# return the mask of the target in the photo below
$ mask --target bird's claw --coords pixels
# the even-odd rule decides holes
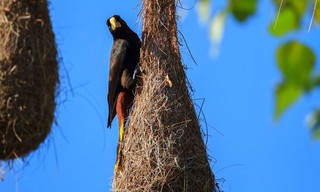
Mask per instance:
[[[143,73],[144,70],[143,69],[139,64],[137,64],[134,71],[133,75],[133,79],[135,80],[139,74]]]

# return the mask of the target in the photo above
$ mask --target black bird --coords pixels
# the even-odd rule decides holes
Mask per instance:
[[[113,37],[113,45],[110,57],[110,64],[108,86],[108,104],[109,106],[108,127],[111,127],[111,123],[116,114],[118,116],[119,130],[119,140],[117,154],[117,158],[115,167],[115,171],[121,170],[121,158],[122,154],[121,149],[125,125],[134,97],[134,92],[136,84],[136,74],[138,67],[140,52],[141,42],[137,34],[131,30],[123,19],[118,15],[114,15],[107,20],[107,25]]]

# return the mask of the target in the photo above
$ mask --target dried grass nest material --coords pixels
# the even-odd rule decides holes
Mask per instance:
[[[54,118],[56,88],[59,82],[58,75],[58,70],[57,53],[46,0],[25,0],[21,1],[11,0],[1,0],[0,5],[0,109],[0,159],[7,160],[25,156],[37,148],[45,139],[50,132]]]
[[[215,187],[215,179],[211,169],[205,145],[202,138],[201,131],[193,104],[187,87],[186,76],[182,63],[179,49],[176,23],[175,0],[158,1],[148,0],[144,0],[142,10],[143,18],[142,41],[140,60],[140,64],[144,70],[142,77],[142,84],[137,89],[137,93],[135,97],[133,109],[128,121],[128,126],[125,131],[123,145],[122,170],[115,173],[112,188],[114,192],[133,191],[154,191],[209,192],[217,191]]]

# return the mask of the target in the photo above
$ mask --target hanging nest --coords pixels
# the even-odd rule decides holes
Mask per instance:
[[[143,30],[142,45],[140,59],[140,64],[144,70],[142,77],[142,85],[137,88],[137,94],[135,98],[133,111],[129,119],[129,125],[126,131],[123,146],[122,169],[115,174],[113,185],[113,191],[197,191],[209,192],[216,191],[215,184],[215,179],[210,167],[209,161],[205,145],[203,141],[200,128],[194,106],[189,94],[186,82],[186,77],[182,63],[178,44],[175,7],[175,0],[158,1],[150,0],[143,0]]]
[[[58,82],[58,66],[54,35],[52,29],[46,0],[1,0],[0,7],[0,108],[0,159],[7,160],[25,156],[37,148],[45,139],[50,132],[54,120],[55,102],[55,95]]]

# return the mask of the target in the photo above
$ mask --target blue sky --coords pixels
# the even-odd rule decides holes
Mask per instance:
[[[225,181],[220,184],[225,191],[245,192],[296,191],[318,192],[320,188],[319,176],[320,146],[319,142],[313,140],[305,124],[305,116],[319,105],[320,93],[311,93],[300,100],[286,112],[278,123],[273,122],[274,97],[273,92],[277,82],[282,79],[276,67],[274,56],[276,47],[282,42],[297,37],[316,50],[320,56],[319,29],[314,27],[308,34],[308,22],[303,23],[305,30],[282,39],[277,39],[270,36],[267,31],[271,15],[267,0],[260,3],[257,15],[241,26],[232,17],[228,18],[219,56],[215,58],[209,57],[210,43],[207,26],[199,21],[195,8],[188,11],[183,11],[183,16],[178,25],[198,65],[193,63],[184,45],[181,49],[184,64],[188,66],[188,76],[196,92],[192,95],[199,105],[205,97],[204,111],[208,125],[208,151],[213,160],[211,164],[217,178]],[[60,191],[64,192],[109,191],[111,187],[118,135],[117,121],[114,121],[112,130],[106,128],[107,112],[106,94],[110,51],[112,44],[112,38],[105,24],[106,19],[115,13],[121,15],[132,29],[141,35],[141,21],[136,24],[140,1],[106,1],[98,0],[94,2],[70,0],[69,1],[55,0],[50,5],[52,21],[62,62],[60,68],[62,81],[57,110],[57,124],[53,128],[52,134],[41,148],[30,156],[26,162],[16,161],[14,168],[5,175],[4,181],[0,181],[0,192],[53,192]],[[214,1],[214,11],[222,7],[224,1]],[[194,1],[184,1],[184,5],[191,7]],[[317,64],[319,70],[319,60]]]

